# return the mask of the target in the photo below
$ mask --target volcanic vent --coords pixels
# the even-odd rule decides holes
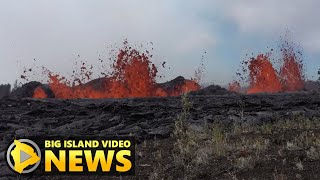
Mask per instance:
[[[242,73],[237,73],[243,81],[245,78],[248,82],[248,86],[245,91],[248,94],[258,93],[265,92],[269,93],[286,92],[291,92],[300,91],[304,89],[305,84],[305,80],[303,72],[302,55],[300,51],[295,48],[293,44],[287,40],[281,45],[280,52],[280,56],[279,63],[280,68],[277,69],[271,60],[273,59],[273,48],[270,53],[256,55],[257,57],[252,58],[248,61],[241,62],[243,65],[248,67],[242,67]],[[229,90],[231,91],[240,92],[243,87],[241,88],[240,84],[237,80],[229,84]],[[248,70],[248,77],[243,77]]]
[[[158,71],[156,65],[151,62],[152,55],[147,51],[143,53],[129,46],[127,41],[125,40],[123,48],[119,50],[118,54],[111,66],[112,70],[109,74],[103,77],[91,80],[92,71],[92,67],[86,67],[84,62],[81,68],[81,75],[85,78],[77,78],[73,81],[69,81],[64,77],[58,74],[55,74],[48,70],[44,70],[44,74],[48,77],[48,87],[44,87],[43,85],[37,86],[34,90],[32,98],[46,98],[51,97],[62,99],[87,98],[116,98],[139,97],[152,97],[175,96],[181,95],[182,93],[199,90],[200,88],[199,84],[194,80],[190,80],[179,77],[169,82],[160,84],[156,82],[156,79]],[[83,83],[84,79],[90,80],[89,82]]]

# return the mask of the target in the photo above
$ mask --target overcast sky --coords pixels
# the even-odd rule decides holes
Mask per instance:
[[[238,67],[247,54],[265,52],[268,47],[278,47],[279,37],[289,30],[293,40],[297,42],[303,49],[307,77],[316,79],[320,63],[320,1],[316,0],[236,0],[120,0],[1,0],[0,15],[0,83],[11,83],[21,75],[24,66],[31,67],[35,58],[38,65],[42,65],[55,72],[59,72],[67,77],[73,69],[74,60],[85,60],[96,66],[100,55],[106,57],[111,49],[109,45],[120,44],[126,37],[130,44],[145,44],[152,41],[154,50],[154,62],[159,64],[164,60],[170,68],[160,69],[160,73],[165,74],[167,79],[180,75],[190,78],[201,63],[201,56],[205,55],[204,61],[206,68],[205,82],[220,84],[225,84],[232,80]],[[40,80],[40,76],[35,76],[33,80]]]

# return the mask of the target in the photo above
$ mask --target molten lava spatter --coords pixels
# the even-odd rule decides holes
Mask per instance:
[[[240,83],[236,81],[234,81],[230,83],[229,84],[228,90],[234,92],[240,92],[241,88]]]
[[[43,89],[39,86],[34,90],[33,98],[47,98],[47,95]]]
[[[250,87],[247,92],[249,94],[253,93],[266,92],[272,93],[279,92],[282,90],[282,86],[276,72],[271,63],[268,56],[267,55],[259,54],[256,59],[252,59],[249,64],[249,68],[250,74],[249,73],[250,79]]]
[[[284,91],[291,92],[302,90],[304,87],[304,83],[305,81],[303,75],[303,69],[302,64],[296,59],[298,59],[292,47],[287,44],[287,46],[286,47],[282,49],[283,55],[283,65],[281,69],[280,70],[280,75],[282,82]]]
[[[248,94],[266,92],[270,93],[283,92],[291,92],[303,90],[305,81],[303,74],[303,69],[302,62],[296,54],[302,54],[298,51],[295,51],[294,47],[288,41],[284,41],[281,51],[282,53],[281,62],[282,66],[276,70],[270,60],[271,52],[266,55],[261,54],[245,63],[243,64],[248,65],[249,75],[249,86],[247,92]],[[234,83],[230,83],[229,90],[239,92]]]
[[[186,92],[198,90],[201,87],[194,81],[190,80],[186,80],[181,84],[169,91],[164,89],[158,84],[156,82],[157,73],[158,71],[155,65],[149,60],[152,56],[147,53],[142,53],[128,46],[125,41],[123,50],[122,48],[112,66],[113,71],[110,76],[100,78],[84,83],[78,82],[79,86],[74,83],[67,82],[65,78],[60,76],[61,75],[54,74],[48,71],[49,82],[49,86],[55,97],[56,98],[66,99],[81,98],[116,98],[139,97],[168,96],[176,96]],[[42,88],[37,88],[34,94],[33,98],[45,98]]]

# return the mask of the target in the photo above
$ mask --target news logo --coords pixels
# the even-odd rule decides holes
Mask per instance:
[[[48,174],[58,174],[105,175],[119,175],[123,176],[128,175],[134,175],[135,171],[135,141],[133,137],[110,137],[103,139],[84,139],[80,138],[56,139],[45,138],[44,140],[36,140],[24,139],[14,140],[7,149],[6,156],[8,166],[14,171],[20,174],[27,174],[32,173],[41,175]]]
[[[40,164],[41,154],[40,150],[37,144],[34,142],[28,139],[21,139],[19,140],[14,140],[14,141],[9,147],[6,154],[7,163],[11,169],[21,174],[25,174],[33,172],[39,165]]]

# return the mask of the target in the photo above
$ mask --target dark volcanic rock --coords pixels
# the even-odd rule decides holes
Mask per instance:
[[[179,76],[174,79],[170,81],[168,81],[164,83],[159,83],[158,86],[165,90],[167,92],[173,92],[178,89],[175,88],[179,87],[184,84],[187,79],[183,78],[185,77]]]
[[[71,100],[49,99],[16,98],[12,97],[0,99],[0,158],[4,157],[4,153],[9,143],[15,138],[28,138],[41,140],[47,136],[54,137],[62,137],[66,138],[75,136],[88,137],[104,137],[110,135],[134,135],[139,143],[146,139],[161,138],[168,138],[172,132],[176,118],[182,112],[181,97],[149,98],[107,99],[79,99]],[[250,124],[260,124],[263,122],[268,122],[283,118],[288,118],[300,115],[310,118],[316,117],[320,118],[320,94],[313,92],[301,92],[297,93],[267,94],[245,95],[234,94],[197,96],[190,95],[189,99],[192,103],[189,120],[191,124],[192,129],[199,131],[203,130],[204,124],[208,123],[217,122],[229,125],[234,122]],[[8,176],[12,176],[12,172],[8,169],[4,161],[0,160],[0,177]],[[35,88],[37,84],[35,84],[29,87]]]
[[[303,88],[307,91],[320,91],[320,82],[318,81],[306,81],[305,84],[305,88]]]
[[[53,93],[49,87],[48,85],[42,84],[39,82],[33,81],[28,83],[27,83],[22,86],[23,87],[18,88],[11,93],[10,96],[10,97],[19,98],[28,97],[32,97],[35,89],[40,86],[46,93],[49,99],[50,98],[54,98],[54,94]]]
[[[18,88],[11,93],[10,96],[13,97],[19,98],[26,97],[32,97],[33,95],[34,90],[39,86],[43,85],[39,82],[32,81],[32,82],[27,83],[22,86],[23,87]]]
[[[7,85],[0,85],[0,99],[4,97],[5,96],[9,95],[10,94],[10,90],[11,88],[10,84],[5,84]]]
[[[204,88],[199,90],[199,91],[192,92],[189,94],[194,95],[220,95],[229,94],[233,94],[233,92],[231,92],[217,85],[211,85],[209,86]]]
[[[173,88],[177,85],[180,85],[184,83],[185,79],[184,77],[180,76],[179,76],[174,79],[170,81],[168,81],[164,83],[159,83],[158,85],[162,88],[166,90],[167,90],[171,91],[175,89],[171,89]]]
[[[134,134],[138,140],[149,139],[156,137],[165,138],[169,136],[174,126],[174,122],[177,117],[182,111],[180,97],[151,98],[127,99],[78,99],[72,100],[17,98],[10,97],[0,100],[0,138],[0,144],[6,142],[6,137],[25,136],[23,135],[37,136],[44,133],[50,135],[60,134],[65,135],[98,135],[102,136],[115,134],[122,135]],[[223,123],[244,122],[251,124],[257,124],[267,121],[272,121],[276,118],[282,117],[284,118],[298,115],[302,115],[308,117],[320,117],[320,102],[319,93],[301,92],[299,93],[267,94],[247,95],[232,94],[228,95],[194,96],[190,95],[190,100],[194,106],[190,110],[191,116],[189,121],[193,124],[200,125],[206,122],[214,122],[218,121]]]

